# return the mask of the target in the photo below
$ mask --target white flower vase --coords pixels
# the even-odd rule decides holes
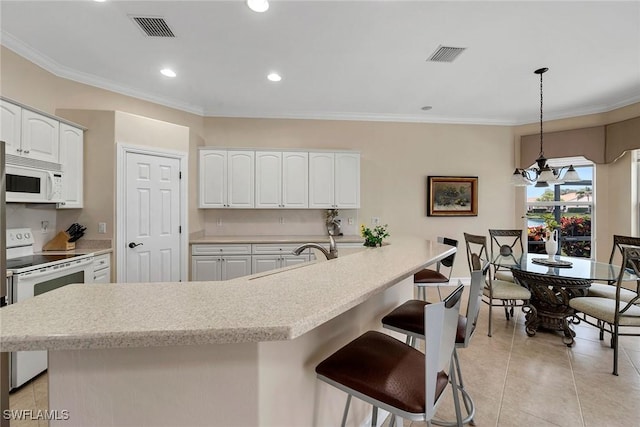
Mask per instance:
[[[556,255],[558,248],[558,230],[554,229],[551,233],[548,233],[545,239],[545,249],[548,255],[548,259],[553,259],[554,255]]]

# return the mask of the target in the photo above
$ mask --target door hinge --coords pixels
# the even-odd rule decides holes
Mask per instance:
[[[182,179],[182,173],[180,170],[179,175],[179,179]]]
[[[182,232],[182,226],[179,226],[179,234],[183,233]]]

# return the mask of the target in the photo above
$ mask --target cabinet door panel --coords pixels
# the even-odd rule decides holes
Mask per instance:
[[[330,208],[334,207],[334,153],[309,153],[309,208]]]
[[[254,151],[227,151],[228,183],[227,203],[229,207],[244,208],[250,208],[254,207]]]
[[[260,273],[276,269],[280,267],[280,255],[253,255],[252,258],[252,274]]]
[[[16,105],[0,100],[0,114],[1,118],[0,125],[0,140],[5,141],[5,154],[20,155],[21,143],[22,119],[22,108]]]
[[[277,208],[282,207],[282,153],[278,152],[255,152],[256,160],[256,185],[255,189],[256,193],[256,208]]]
[[[229,280],[240,277],[250,275],[251,273],[251,256],[232,256],[228,257],[224,257],[223,259],[221,279],[224,280]]]
[[[287,267],[304,263],[309,261],[310,259],[309,255],[302,255],[298,256],[294,255],[286,255],[282,257],[282,267]]]
[[[341,208],[360,208],[360,203],[359,197],[360,191],[360,155],[352,153],[335,153],[335,206]]]
[[[221,258],[210,256],[194,256],[192,259],[192,281],[216,281],[221,280]]]
[[[219,151],[201,150],[199,157],[199,207],[204,208],[222,208],[226,206],[227,202],[227,155],[226,151]]]
[[[59,122],[37,113],[23,109],[22,112],[22,154],[31,158],[55,163],[59,163]]]
[[[308,152],[284,152],[282,164],[282,203],[284,207],[291,208],[308,208],[309,174]]]
[[[83,130],[61,123],[60,126],[60,163],[62,164],[64,175],[64,184],[65,186],[64,195],[65,203],[58,204],[58,208],[83,208]]]

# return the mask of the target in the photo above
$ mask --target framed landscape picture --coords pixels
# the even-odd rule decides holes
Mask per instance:
[[[477,216],[478,212],[478,177],[433,176],[428,176],[427,201],[427,216]]]

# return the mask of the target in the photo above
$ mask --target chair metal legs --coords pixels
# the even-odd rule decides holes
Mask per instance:
[[[347,399],[344,410],[343,415],[341,426],[341,427],[345,427],[351,400],[353,395],[349,394],[347,396]]]
[[[431,420],[433,424],[441,426],[450,427],[455,426],[460,427],[465,424],[476,425],[473,419],[475,414],[475,405],[471,397],[464,387],[461,369],[457,353],[457,349],[454,349],[451,361],[450,378],[450,383],[452,388],[454,404],[456,415],[456,421],[444,421],[435,419]],[[463,418],[460,403],[459,393],[462,397],[462,399],[467,416]]]

